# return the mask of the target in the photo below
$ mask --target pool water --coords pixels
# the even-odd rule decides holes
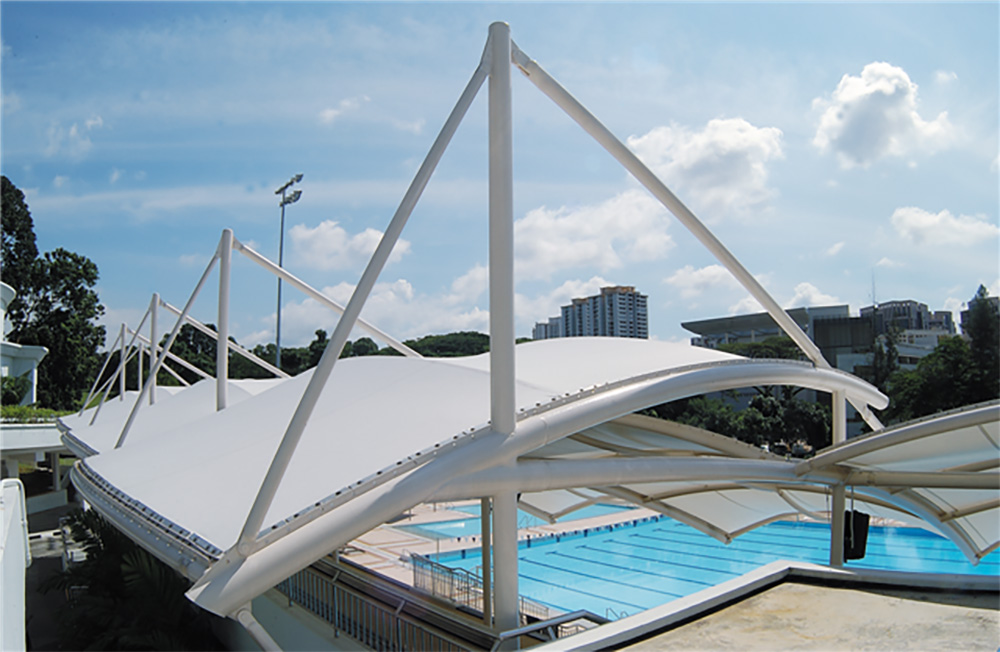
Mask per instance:
[[[742,535],[727,545],[667,517],[655,517],[612,528],[601,528],[568,535],[520,542],[519,577],[521,595],[563,611],[582,609],[613,618],[636,613],[737,577],[768,563],[781,559],[826,564],[829,560],[829,526],[825,524],[784,522],[774,522]],[[919,572],[991,575],[1000,579],[1000,551],[993,552],[974,567],[950,540],[921,529],[871,526],[865,559],[847,562],[847,568],[869,568]],[[478,548],[439,554],[436,559],[449,566],[474,570],[482,563]]]
[[[399,525],[394,527],[431,539],[442,539],[477,536],[481,535],[480,504],[470,504],[451,508],[452,510],[470,514],[471,518],[416,525]],[[633,507],[607,504],[594,504],[572,512],[558,522],[563,524],[576,520],[633,510]],[[548,524],[548,522],[529,513],[518,510],[518,529]]]

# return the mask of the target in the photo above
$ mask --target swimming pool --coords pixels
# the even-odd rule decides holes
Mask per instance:
[[[519,577],[521,595],[561,611],[586,609],[600,615],[615,618],[645,610],[734,578],[770,562],[782,559],[827,564],[829,559],[829,525],[812,523],[776,522],[744,534],[727,545],[667,517],[656,517],[608,529],[604,528],[555,537],[520,542]],[[917,528],[870,527],[865,559],[848,562],[847,568],[867,568],[922,572],[991,575],[1000,578],[1000,550],[992,553],[975,566],[969,563],[954,544],[940,536]],[[443,564],[474,570],[481,564],[478,548],[439,554],[436,558]]]
[[[423,536],[432,539],[442,539],[477,536],[481,535],[480,503],[452,507],[451,511],[457,511],[471,515],[471,518],[414,525],[397,525],[396,528]],[[609,504],[594,504],[574,511],[558,522],[564,524],[575,520],[634,510],[634,507]],[[522,529],[547,524],[547,521],[526,512],[518,510],[518,528]]]

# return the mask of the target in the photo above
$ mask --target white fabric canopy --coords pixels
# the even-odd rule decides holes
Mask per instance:
[[[997,546],[997,404],[881,432],[823,451],[809,461],[787,460],[715,433],[633,414],[638,409],[688,396],[743,386],[787,384],[840,392],[880,409],[886,398],[854,376],[797,362],[750,360],[681,344],[610,338],[576,338],[528,343],[517,347],[517,429],[510,437],[490,431],[488,356],[459,359],[378,357],[343,359],[332,375],[267,514],[259,540],[245,559],[233,550],[262,479],[310,374],[286,380],[221,412],[212,412],[171,429],[145,430],[140,426],[123,447],[88,458],[76,468],[77,484],[94,505],[155,552],[199,581],[190,595],[205,607],[223,615],[324,554],[422,501],[478,497],[516,488],[530,509],[555,517],[609,495],[666,513],[724,540],[788,513],[827,513],[830,487],[841,482],[851,488],[860,510],[936,529],[953,539],[973,561]],[[89,431],[85,428],[70,434],[86,444]],[[184,394],[162,401],[163,409]]]

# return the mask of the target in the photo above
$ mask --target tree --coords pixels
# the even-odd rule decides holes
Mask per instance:
[[[1000,396],[1000,315],[995,301],[991,301],[987,289],[981,284],[975,296],[969,303],[969,312],[965,327],[965,333],[969,338],[970,353],[972,361],[970,403],[976,403]]]
[[[93,510],[76,510],[67,516],[72,539],[83,547],[87,557],[46,579],[41,587],[43,591],[60,590],[67,592],[70,600],[59,618],[62,649],[173,650],[196,650],[223,649],[211,631],[212,616],[189,601],[183,594],[190,587],[187,581],[124,535]]]
[[[44,406],[57,409],[75,409],[98,369],[97,349],[104,343],[105,330],[95,322],[105,311],[93,289],[99,277],[97,266],[86,257],[60,248],[39,257],[30,213],[21,192],[6,177],[2,177],[2,257],[4,281],[19,293],[8,309],[7,316],[11,324],[10,339],[19,343],[44,346],[49,351],[38,367],[38,401]]]
[[[972,357],[969,345],[960,337],[941,338],[934,351],[919,361],[915,370],[900,371],[893,375],[889,384],[890,403],[886,413],[889,422],[905,421],[974,403],[972,388],[973,384]]]

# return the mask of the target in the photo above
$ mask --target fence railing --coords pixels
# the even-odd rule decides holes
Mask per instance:
[[[330,577],[310,567],[299,572],[277,585],[276,589],[289,599],[334,627],[334,633],[343,632],[372,649],[382,652],[391,652],[411,650],[439,650],[447,652],[465,652],[470,647],[401,613],[406,601],[402,601],[395,609],[336,583],[336,576]]]
[[[413,571],[413,587],[440,598],[448,600],[456,604],[479,612],[483,611],[483,592],[482,577],[465,569],[450,567],[418,554],[410,553],[410,560]],[[552,614],[548,607],[519,595],[520,621],[524,624],[540,620],[548,620]]]

